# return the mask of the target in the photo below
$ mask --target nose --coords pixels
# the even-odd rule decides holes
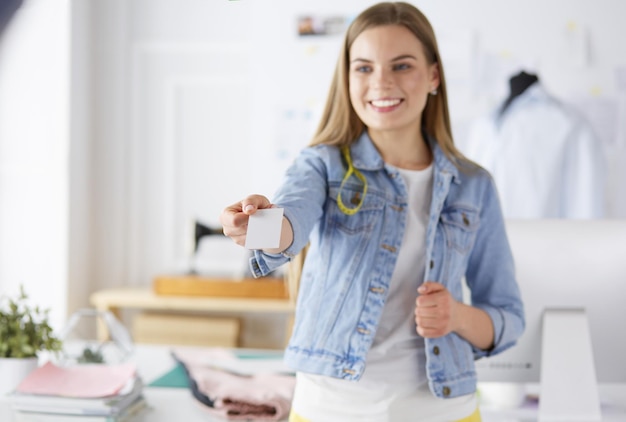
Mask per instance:
[[[375,69],[373,73],[372,82],[373,87],[378,88],[387,88],[393,85],[393,76],[391,70],[380,67]]]

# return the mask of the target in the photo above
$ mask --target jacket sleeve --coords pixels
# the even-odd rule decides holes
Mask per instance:
[[[474,349],[475,358],[497,354],[514,345],[523,332],[525,327],[524,311],[519,288],[515,275],[514,263],[506,232],[506,228],[493,179],[489,175],[489,180],[484,191],[482,205],[480,213],[480,223],[473,249],[469,257],[466,280],[471,293],[472,305],[487,312],[493,322],[494,330],[494,346],[489,350]]]
[[[269,254],[259,250],[254,250],[254,255],[250,260],[250,267],[255,278],[265,275],[288,262],[301,251],[308,242],[309,236],[314,226],[321,218],[328,193],[327,166],[324,155],[333,150],[332,148],[310,147],[303,150],[286,172],[281,186],[276,193],[273,199],[273,204],[284,209],[284,215],[291,224],[294,236],[292,244],[280,254]]]

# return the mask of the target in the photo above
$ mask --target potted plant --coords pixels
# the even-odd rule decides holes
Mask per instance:
[[[4,297],[0,298],[0,375],[0,394],[4,394],[14,389],[29,372],[37,367],[38,353],[42,351],[55,352],[61,350],[62,343],[54,334],[48,320],[49,310],[43,310],[37,306],[33,307],[28,304],[28,297],[21,285],[19,295],[16,299]]]

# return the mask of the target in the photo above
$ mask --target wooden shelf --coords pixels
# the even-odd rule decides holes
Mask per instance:
[[[120,308],[189,311],[220,312],[264,312],[289,313],[294,311],[295,305],[288,299],[248,298],[189,296],[178,296],[160,295],[148,288],[113,288],[94,292],[90,298],[91,303],[99,310],[106,310],[117,313]]]
[[[213,278],[196,275],[164,275],[153,278],[153,289],[156,294],[161,295],[203,296],[212,297],[243,298],[254,298],[289,299],[289,292],[287,284],[283,278],[267,277],[257,279],[251,278],[245,278],[237,280],[222,278]]]
[[[152,288],[140,288],[124,287],[107,289],[94,292],[90,297],[91,304],[99,310],[112,312],[118,319],[122,320],[121,309],[128,309],[155,312],[162,312],[160,318],[172,318],[172,325],[179,315],[189,315],[190,312],[206,314],[233,313],[282,313],[288,315],[286,326],[287,336],[291,332],[295,303],[288,298],[282,299],[231,297],[218,297],[167,295],[156,294]],[[162,336],[157,340],[173,344],[180,342],[182,337],[178,335]],[[104,327],[98,326],[98,338],[106,338]],[[232,346],[231,342],[227,344],[223,340],[221,346]],[[135,317],[142,318],[142,313]],[[217,322],[222,325],[225,321]]]

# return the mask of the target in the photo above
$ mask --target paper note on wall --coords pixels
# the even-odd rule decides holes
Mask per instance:
[[[560,49],[562,56],[562,63],[568,64],[573,67],[581,68],[589,65],[590,49],[587,29],[579,23],[574,21],[567,22],[563,37],[563,48]]]

